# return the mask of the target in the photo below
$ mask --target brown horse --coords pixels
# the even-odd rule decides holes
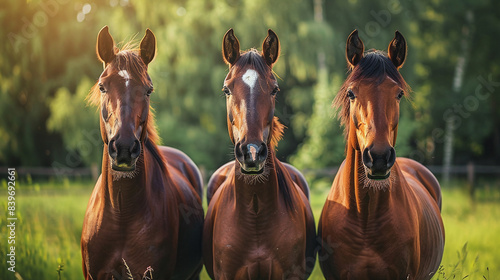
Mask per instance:
[[[275,99],[279,89],[271,68],[279,57],[279,41],[277,36],[271,29],[263,43],[263,53],[252,50],[240,53],[239,42],[231,28],[225,35],[223,41],[223,57],[230,69],[223,86],[227,104],[227,119],[229,135],[235,146],[234,152],[237,159],[225,165],[215,172],[209,183],[209,190],[211,198],[206,218],[203,235],[203,257],[208,274],[215,279],[288,279],[292,277],[299,279],[306,279],[315,265],[315,224],[308,200],[300,185],[307,190],[307,185],[300,172],[290,166],[288,168],[275,157],[275,148],[282,135],[284,127],[274,115]]]
[[[364,55],[364,46],[356,30],[347,39],[346,56],[351,72],[335,98],[334,105],[341,110],[339,118],[345,127],[346,143],[346,157],[337,174],[323,209],[319,224],[319,234],[323,244],[319,253],[320,265],[326,279],[430,279],[436,272],[441,261],[444,247],[444,229],[440,213],[441,201],[440,185],[428,169],[417,162],[404,158],[396,158],[394,149],[398,127],[400,99],[410,90],[398,70],[404,63],[407,49],[404,37],[398,31],[390,43],[387,54],[380,51],[370,51]],[[324,251],[324,247],[334,248],[329,252]]]
[[[130,272],[134,279],[141,279],[148,267],[153,269],[153,279],[197,279],[202,266],[201,243],[203,224],[203,210],[201,206],[202,179],[199,171],[192,161],[183,153],[172,148],[157,146],[158,139],[149,102],[153,87],[152,82],[147,72],[147,66],[155,56],[156,48],[156,40],[154,34],[148,29],[140,44],[140,49],[127,49],[117,50],[106,25],[100,32],[97,39],[97,55],[104,64],[104,70],[89,96],[90,102],[100,107],[100,126],[104,147],[102,165],[102,173],[96,184],[88,205],[83,226],[81,243],[84,279],[131,279],[126,275]]]

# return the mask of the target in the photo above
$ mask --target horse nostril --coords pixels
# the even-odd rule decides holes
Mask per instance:
[[[267,159],[267,145],[265,143],[261,143],[261,145],[259,147],[258,156],[259,160],[263,161]]]
[[[141,152],[141,146],[139,141],[137,140],[135,140],[130,150],[132,160],[133,159],[138,158]]]
[[[388,169],[392,167],[394,164],[396,159],[396,155],[395,150],[393,147],[391,147],[388,154],[387,161],[387,167]]]
[[[111,158],[115,159],[117,157],[117,153],[116,144],[115,146],[116,141],[115,140],[111,140],[108,145],[108,152],[111,157]]]
[[[241,149],[241,144],[239,143],[237,143],[234,150],[236,159],[241,162],[243,159],[243,154],[244,154],[242,150]]]
[[[370,153],[368,148],[366,148],[363,152],[362,159],[365,166],[370,169],[373,165],[373,159],[371,154]]]

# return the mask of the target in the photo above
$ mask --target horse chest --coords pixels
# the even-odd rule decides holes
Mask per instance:
[[[214,259],[218,261],[215,265],[219,270],[235,275],[242,271],[247,271],[263,276],[259,273],[266,273],[271,266],[280,271],[282,267],[290,267],[295,264],[300,265],[304,255],[305,233],[297,228],[297,223],[293,221],[287,213],[280,211],[274,211],[263,216],[264,212],[257,214],[249,212],[245,215],[228,215],[224,217],[217,217],[225,221],[224,223],[216,223],[214,229]]]
[[[160,224],[150,221],[146,223],[144,218],[141,219],[137,218],[124,220],[117,217],[104,216],[101,224],[106,226],[99,228],[88,242],[87,246],[89,255],[94,256],[88,260],[88,265],[92,276],[94,271],[106,272],[119,280],[118,275],[127,275],[122,273],[126,263],[133,275],[141,276],[150,265],[157,272],[161,273],[162,262],[173,250],[164,250],[167,248],[173,248],[172,243]]]
[[[404,220],[408,217],[399,217],[395,218],[391,216],[378,219],[373,219],[368,221],[352,218],[351,219],[345,218],[331,225],[329,234],[323,237],[329,244],[333,248],[331,256],[328,256],[332,268],[337,268],[335,274],[342,279],[393,279],[406,278],[407,275],[413,274],[411,266],[414,262],[415,240],[416,237],[412,234],[413,230],[409,230],[409,225]]]

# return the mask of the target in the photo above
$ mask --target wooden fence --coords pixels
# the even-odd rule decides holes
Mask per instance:
[[[98,166],[95,165],[91,167],[77,168],[40,167],[17,167],[16,170],[20,176],[24,176],[31,175],[29,176],[71,178],[78,177],[86,177],[96,179],[100,172]],[[500,166],[480,165],[476,165],[472,163],[466,165],[454,166],[451,167],[451,174],[461,176],[465,176],[470,183],[474,182],[477,175],[481,175],[500,176]],[[301,171],[306,175],[321,177],[329,177],[333,178],[338,171],[338,167],[328,167],[330,168],[314,169],[306,169]],[[431,165],[433,166],[426,166],[439,178],[443,171],[443,166],[439,166]],[[212,172],[206,172],[205,170],[204,175],[210,176]],[[7,170],[7,167],[1,167],[0,170]],[[207,176],[203,176],[207,179]]]

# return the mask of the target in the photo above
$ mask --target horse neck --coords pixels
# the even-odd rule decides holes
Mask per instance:
[[[152,191],[147,189],[151,187],[151,178],[155,174],[148,174],[146,164],[156,164],[152,162],[150,153],[144,144],[141,154],[137,160],[135,175],[131,178],[123,177],[114,179],[112,174],[108,151],[108,147],[105,143],[104,148],[102,165],[103,195],[105,199],[105,204],[111,207],[115,213],[120,213],[121,216],[125,216],[140,212],[141,208],[147,207]]]
[[[235,170],[234,185],[235,189],[234,193],[236,205],[235,206],[237,210],[241,210],[242,213],[249,213],[249,209],[253,214],[257,213],[261,214],[267,211],[273,211],[279,207],[279,187],[276,169],[280,167],[274,162],[277,160],[273,151],[269,151],[268,157],[266,161],[266,172],[270,172],[262,179],[255,182],[251,182],[247,179],[241,173],[239,164],[235,161]]]
[[[344,164],[340,180],[340,186],[342,189],[344,196],[344,204],[348,210],[354,212],[362,218],[368,218],[369,214],[371,216],[383,213],[388,209],[388,205],[390,202],[391,195],[393,194],[394,180],[392,180],[387,190],[376,190],[365,186],[366,177],[362,160],[362,154],[360,150],[356,150],[348,143],[346,162]],[[394,173],[399,173],[396,169],[398,168],[396,164],[392,168]],[[392,176],[398,175],[394,174]]]

